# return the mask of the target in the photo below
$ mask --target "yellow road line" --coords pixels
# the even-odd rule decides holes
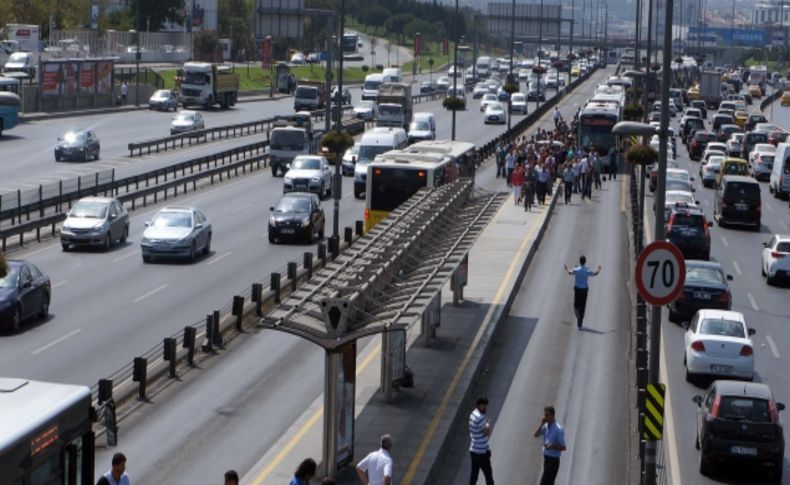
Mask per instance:
[[[505,276],[485,317],[481,326],[454,375],[447,390],[444,395],[437,410],[428,427],[426,433],[423,437],[402,481],[403,485],[411,485],[418,467],[439,424],[440,419],[445,413],[450,400],[457,387],[464,372],[469,363],[484,332],[490,323],[491,316],[501,301],[520,257],[516,256],[510,265]],[[544,219],[540,218],[534,223],[519,249],[519,254],[524,252],[528,244],[532,241],[535,232]]]
[[[626,198],[625,199],[626,187],[626,178],[627,176],[630,180],[630,175],[628,174],[624,174],[621,178],[621,191],[620,210],[623,214],[625,212],[626,208],[625,204]]]
[[[322,404],[314,413],[283,447],[270,463],[261,471],[251,483],[254,485],[259,485],[277,468],[293,449],[304,437],[307,433],[318,421],[323,415],[324,408]],[[378,343],[365,358],[361,364],[357,366],[357,375],[361,374],[370,363],[380,354],[381,348],[381,343]]]

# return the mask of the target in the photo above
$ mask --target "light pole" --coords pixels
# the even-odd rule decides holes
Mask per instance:
[[[543,10],[543,0],[540,1],[539,20],[539,28],[538,51],[538,66],[541,67],[542,49],[542,44]],[[537,89],[537,98],[536,105],[539,109],[540,103],[540,99],[542,94],[541,85],[541,81],[542,73],[538,72]]]
[[[634,68],[635,71],[639,71],[639,67],[641,58],[641,44],[640,40],[641,24],[641,18],[642,14],[641,9],[642,0],[635,0],[636,19],[635,24],[635,45]]]
[[[453,95],[457,97],[458,61],[458,26],[459,4],[459,0],[455,0],[455,7],[453,19],[452,36],[454,40],[453,67]],[[455,142],[456,136],[456,111],[455,106],[453,106],[452,113],[452,119],[451,140]]]
[[[140,62],[141,58],[140,45],[140,24],[141,20],[140,15],[140,2],[143,0],[137,0],[136,7],[136,25],[135,30],[136,44],[136,51],[135,55],[136,65],[136,87],[135,106],[139,108],[140,102]]]
[[[515,33],[515,26],[516,4],[515,0],[512,0],[511,19],[510,46],[509,75],[505,84],[509,84],[513,83],[513,71],[515,48],[515,41],[514,37]],[[508,133],[511,128],[512,106],[512,93],[508,92],[508,104],[507,125]]]
[[[647,34],[646,51],[645,74],[644,82],[643,111],[644,121],[647,122],[648,110],[648,105],[649,101],[648,94],[652,79],[651,72],[651,54],[653,30],[652,32],[653,23],[652,19],[653,15],[653,0],[648,0],[648,20],[647,24],[648,30]]]
[[[338,85],[335,102],[336,102],[336,131],[338,135],[342,135],[342,115],[343,77],[344,59],[342,46],[344,30],[345,0],[340,0],[340,16],[338,40],[337,44],[338,54]],[[339,254],[339,233],[340,203],[342,192],[341,155],[337,152],[335,155],[335,171],[332,182],[332,195],[334,203],[333,232],[329,247],[334,249],[333,255]]]

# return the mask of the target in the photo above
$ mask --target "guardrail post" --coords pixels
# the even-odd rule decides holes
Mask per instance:
[[[177,363],[176,354],[176,339],[168,337],[163,339],[163,359],[168,362],[169,371],[169,375],[172,379],[177,377],[176,368],[176,361]]]
[[[138,383],[138,401],[146,401],[147,372],[147,359],[142,357],[135,357],[133,363],[133,381]]]
[[[303,260],[303,264],[304,268],[307,272],[308,278],[312,278],[313,272],[313,253],[308,251],[304,253]]]
[[[276,272],[271,273],[270,286],[271,289],[274,293],[274,301],[279,304],[281,302],[280,273]]]
[[[113,380],[109,379],[100,379],[98,382],[98,403],[101,404],[108,401],[113,398]]]
[[[329,250],[332,255],[333,260],[338,256],[339,252],[339,240],[334,238],[329,238]]]
[[[287,262],[287,275],[290,282],[291,292],[295,292],[297,284],[297,262]]]
[[[232,313],[236,318],[236,329],[241,332],[242,330],[242,321],[244,306],[244,297],[237,295],[233,297]]]
[[[183,348],[187,349],[187,362],[190,367],[194,367],[194,355],[196,335],[196,331],[195,327],[189,326],[184,327]]]
[[[214,353],[213,344],[213,339],[212,335],[213,331],[213,320],[212,315],[208,314],[206,317],[206,334],[202,349],[204,353]]]
[[[255,304],[256,310],[256,316],[262,316],[262,307],[261,309],[262,301],[262,283],[252,283],[251,298]]]
[[[358,220],[356,221],[355,222],[355,231],[357,236],[360,237],[364,235],[364,225],[363,221],[359,220]]]
[[[322,242],[318,244],[318,257],[321,261],[322,263],[322,267],[326,267],[327,261],[327,248],[326,243]]]
[[[44,217],[43,193],[43,188],[41,184],[40,184],[38,188],[38,192],[39,212],[39,217],[42,218]]]
[[[222,336],[220,330],[220,312],[214,309],[212,317],[213,328],[212,330],[213,344],[220,349],[224,349],[224,344]]]
[[[350,246],[353,242],[353,229],[350,227],[345,227],[344,230],[344,239],[347,245]]]

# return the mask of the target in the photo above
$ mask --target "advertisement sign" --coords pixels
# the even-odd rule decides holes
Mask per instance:
[[[40,82],[43,96],[59,96],[59,83],[60,63],[43,63],[43,66],[41,70],[41,80]]]
[[[271,55],[272,41],[271,37],[266,37],[261,41],[262,63],[262,68],[266,69],[271,66]]]
[[[96,62],[96,74],[95,74],[97,81],[97,94],[113,94],[113,61]]]
[[[449,45],[448,38],[445,37],[443,40],[443,55],[448,55],[449,51]]]
[[[353,341],[340,348],[341,360],[337,377],[337,400],[335,404],[335,416],[337,427],[336,439],[337,461],[337,468],[340,469],[349,463],[353,461],[354,423],[354,413],[356,366],[356,341]]]
[[[422,40],[422,36],[420,35],[415,35],[414,42],[414,55],[416,56],[420,56],[421,54]]]
[[[61,65],[61,94],[69,96],[74,96],[78,94],[79,77],[78,68],[78,64],[74,62],[68,62]]]
[[[390,371],[390,378],[394,385],[398,385],[402,379],[405,373],[406,334],[405,330],[400,330],[398,331],[390,332],[390,345],[388,350],[391,361]]]
[[[99,12],[99,6],[95,4],[91,6],[91,29],[95,30],[98,28]]]
[[[91,62],[82,62],[79,67],[79,86],[80,94],[93,94],[95,89],[96,76],[95,63]]]

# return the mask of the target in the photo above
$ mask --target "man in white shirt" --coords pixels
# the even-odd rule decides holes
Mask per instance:
[[[392,485],[392,472],[393,462],[390,453],[392,437],[388,434],[381,436],[380,449],[369,453],[356,467],[357,473],[363,485]]]
[[[130,485],[130,480],[126,472],[126,463],[127,459],[123,453],[118,452],[113,455],[111,464],[113,464],[111,468],[104,476],[110,485]]]

